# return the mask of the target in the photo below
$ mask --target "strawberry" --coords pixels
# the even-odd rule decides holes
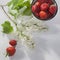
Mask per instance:
[[[49,11],[48,14],[48,19],[52,17],[52,15]]]
[[[48,3],[44,3],[42,4],[41,5],[41,10],[45,11],[49,8],[49,4]]]
[[[40,2],[36,2],[35,4],[36,8],[36,12],[39,12],[40,11],[40,7],[41,3]]]
[[[47,17],[48,17],[46,12],[44,11],[40,11],[39,15],[41,19],[47,19]]]
[[[13,46],[16,46],[17,45],[17,41],[15,40],[10,40],[9,44]]]
[[[41,11],[40,10],[40,4],[41,3],[37,2],[32,6],[32,11],[33,13]]]
[[[35,3],[36,7],[36,12],[40,12],[40,4],[41,6],[40,2],[37,2]]]
[[[6,51],[9,56],[13,56],[15,54],[16,50],[13,46],[12,47],[8,47],[6,50]]]
[[[41,3],[37,1],[35,4],[35,5],[40,7]]]
[[[53,1],[51,0],[47,0],[47,3],[50,5],[54,4],[53,3]]]
[[[47,0],[38,0],[38,2],[42,3],[46,3]]]
[[[50,5],[49,11],[51,14],[55,14],[57,10],[57,7],[54,5]]]
[[[32,7],[32,11],[33,13],[36,12],[36,5],[33,5]]]
[[[39,17],[39,13],[35,13],[35,16],[38,17]]]

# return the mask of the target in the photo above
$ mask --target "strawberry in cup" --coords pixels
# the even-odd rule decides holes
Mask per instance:
[[[58,7],[55,1],[51,0],[37,0],[34,4],[33,2],[31,8],[33,9],[31,9],[34,16],[39,19],[41,20],[45,20],[44,21],[52,19],[56,14],[58,10]]]

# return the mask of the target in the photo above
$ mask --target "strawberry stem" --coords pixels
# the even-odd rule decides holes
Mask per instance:
[[[5,57],[10,56],[8,55],[10,54],[6,53]]]

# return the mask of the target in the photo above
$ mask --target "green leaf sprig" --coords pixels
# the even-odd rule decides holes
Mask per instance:
[[[30,16],[32,14],[31,9],[31,5],[30,0],[25,0],[27,1],[23,0],[10,0],[12,1],[8,2],[8,4],[7,4],[9,8],[9,13],[16,18],[19,14],[24,15]]]
[[[9,21],[5,21],[2,25],[3,29],[3,33],[9,34],[10,33],[13,31],[13,27],[11,25]]]

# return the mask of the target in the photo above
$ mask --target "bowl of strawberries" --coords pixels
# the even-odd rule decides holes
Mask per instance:
[[[50,20],[56,16],[58,10],[58,6],[55,0],[33,0],[31,8],[31,10],[34,16],[40,20],[44,21],[49,20]]]

